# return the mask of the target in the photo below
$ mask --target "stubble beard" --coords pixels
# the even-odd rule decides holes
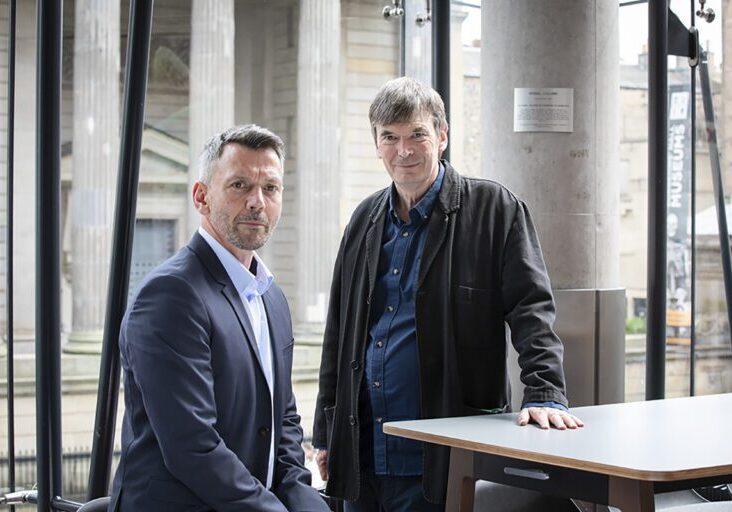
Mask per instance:
[[[216,229],[221,233],[223,233],[226,240],[235,247],[241,250],[253,251],[261,248],[268,240],[277,224],[278,219],[271,220],[263,213],[258,214],[246,215],[238,215],[233,220],[224,214],[217,215],[214,220]],[[264,224],[263,229],[250,229],[243,226],[243,231],[238,229],[239,224],[243,222],[252,222],[252,221]]]

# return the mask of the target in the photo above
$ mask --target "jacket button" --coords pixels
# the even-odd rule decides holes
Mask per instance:
[[[352,415],[349,416],[349,421],[350,425],[355,426],[356,424],[356,418]]]
[[[268,427],[261,427],[259,430],[259,435],[262,437],[269,437],[270,433],[270,428]]]
[[[360,367],[360,365],[358,361],[357,360],[353,360],[352,362],[351,360],[350,366],[354,371],[358,370]]]

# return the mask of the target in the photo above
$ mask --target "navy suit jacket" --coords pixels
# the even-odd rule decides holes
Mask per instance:
[[[328,511],[327,506],[310,485],[310,473],[303,467],[302,432],[291,385],[293,338],[289,309],[282,291],[274,283],[263,296],[269,323],[274,373],[272,408],[269,389],[259,361],[257,346],[245,308],[227,273],[208,243],[196,232],[190,243],[145,278],[129,305],[121,327],[120,346],[125,389],[125,412],[122,433],[122,456],[113,487],[110,511],[126,512],[283,511]],[[272,427],[274,431],[275,460],[272,489],[265,489]]]

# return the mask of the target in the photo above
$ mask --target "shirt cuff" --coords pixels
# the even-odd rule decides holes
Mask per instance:
[[[565,411],[568,411],[568,408],[562,404],[552,401],[547,402],[528,402],[522,405],[522,409],[533,407],[546,407],[558,409]]]

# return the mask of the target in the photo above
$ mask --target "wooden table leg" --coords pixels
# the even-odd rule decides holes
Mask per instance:
[[[475,490],[474,467],[474,456],[472,451],[455,448],[451,448],[449,472],[447,493],[446,512],[473,512],[473,507]]]
[[[622,512],[655,512],[655,507],[653,482],[641,481],[618,477],[609,477],[609,495],[608,497],[609,505],[620,508]]]

